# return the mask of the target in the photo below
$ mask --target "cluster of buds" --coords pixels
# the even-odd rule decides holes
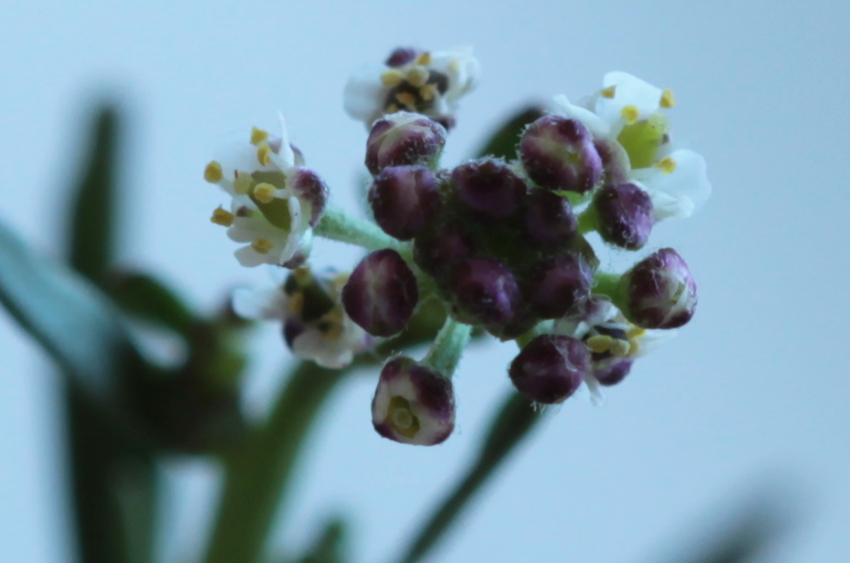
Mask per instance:
[[[422,301],[435,298],[444,304],[449,318],[423,360],[396,355],[384,365],[372,406],[374,427],[383,436],[401,442],[424,445],[440,443],[452,432],[455,413],[451,377],[473,328],[482,329],[502,341],[515,340],[521,348],[507,373],[518,390],[540,405],[561,403],[584,385],[597,397],[601,386],[615,385],[627,376],[635,359],[692,318],[697,302],[696,285],[685,261],[672,247],[644,253],[626,273],[605,272],[587,235],[595,231],[607,245],[634,252],[646,247],[654,224],[669,217],[689,217],[711,193],[703,158],[693,151],[674,148],[666,112],[675,104],[673,95],[620,71],[606,75],[601,90],[577,104],[556,96],[554,111],[529,124],[518,137],[515,160],[487,156],[445,168],[440,162],[459,97],[475,86],[479,66],[468,50],[434,53],[404,47],[393,51],[383,67],[369,76],[352,79],[346,89],[346,110],[370,125],[364,164],[373,177],[367,197],[376,226],[327,213],[316,234],[364,245],[371,251],[346,278],[316,278],[305,269],[296,270],[277,293],[278,306],[236,306],[244,314],[282,320],[287,342],[299,356],[340,367],[377,340],[402,333]],[[271,223],[255,182],[273,183],[273,197],[291,203],[274,208],[290,210],[287,244],[298,250],[276,255],[276,265],[302,265],[310,233],[321,217],[328,191],[316,175],[303,169],[295,148],[288,159],[281,155],[288,143],[283,139],[267,141],[271,170],[252,170],[250,189],[237,192],[215,169],[207,178],[220,184],[246,207]],[[331,320],[332,332],[321,329]],[[297,223],[295,215],[311,217]]]

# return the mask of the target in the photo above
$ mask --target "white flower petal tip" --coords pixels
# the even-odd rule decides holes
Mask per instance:
[[[349,79],[344,89],[344,108],[351,117],[364,122],[367,127],[384,115],[402,110],[425,115],[440,123],[448,129],[452,127],[460,98],[473,90],[479,81],[480,65],[469,46],[446,51],[431,52],[413,48],[396,48],[389,56],[383,66],[373,66],[365,68]]]
[[[217,184],[232,198],[229,212],[220,207],[213,211],[211,222],[228,228],[227,235],[233,241],[247,244],[234,253],[241,266],[254,267],[262,264],[298,266],[303,264],[309,252],[309,242],[312,227],[316,225],[323,214],[328,195],[328,188],[317,174],[303,167],[303,156],[290,144],[284,116],[279,114],[281,132],[277,137],[255,127],[245,138],[227,144],[218,158],[207,164],[203,175],[207,182]]]

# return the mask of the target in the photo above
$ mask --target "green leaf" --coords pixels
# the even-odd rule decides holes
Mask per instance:
[[[104,105],[97,113],[94,119],[91,146],[87,163],[84,167],[72,206],[69,242],[69,257],[71,266],[83,275],[98,284],[102,282],[113,257],[115,244],[114,239],[114,212],[116,161],[118,138],[118,113],[111,105]]]
[[[346,522],[339,518],[334,518],[328,522],[307,553],[297,560],[300,563],[342,563],[345,559],[345,546],[347,537]]]
[[[517,158],[516,148],[520,137],[526,126],[545,114],[542,108],[536,105],[529,105],[516,112],[495,131],[481,149],[476,152],[477,157],[492,156],[509,160]]]
[[[413,563],[421,560],[435,547],[476,494],[493,475],[501,464],[541,418],[540,413],[535,410],[527,398],[512,390],[498,411],[476,460],[464,476],[433,513],[421,530],[399,561],[405,563]]]
[[[109,293],[114,300],[124,311],[141,319],[171,330],[178,334],[186,336],[196,321],[194,315],[179,297],[163,283],[150,275],[136,272],[125,272],[111,275],[108,279],[107,285]]]

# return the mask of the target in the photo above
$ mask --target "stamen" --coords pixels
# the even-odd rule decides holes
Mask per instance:
[[[396,69],[390,69],[383,72],[380,77],[382,83],[385,87],[389,88],[393,88],[398,86],[404,81],[404,76],[402,72]]]
[[[432,83],[433,84],[427,84],[423,86],[419,89],[419,94],[423,101],[428,102],[434,100],[438,92],[438,88],[437,85]]]
[[[312,272],[310,268],[297,268],[292,274],[300,287],[305,287],[312,281],[313,277]]]
[[[655,163],[654,167],[661,169],[662,173],[668,174],[672,173],[676,169],[677,165],[675,160],[668,156]]]
[[[253,179],[249,173],[242,171],[236,171],[233,185],[235,193],[242,195],[249,193],[253,184]]]
[[[605,98],[611,99],[614,98],[616,90],[616,85],[612,85],[612,86],[605,88],[600,91],[600,95]]]
[[[428,69],[422,66],[416,65],[408,71],[407,78],[408,82],[414,87],[419,88],[427,83],[429,77],[429,73]]]
[[[234,214],[226,210],[221,207],[217,207],[219,208],[215,209],[210,220],[212,223],[223,226],[228,227],[232,225],[235,218]]]
[[[259,129],[260,128],[253,127],[251,133],[250,141],[253,145],[257,146],[268,139],[269,135],[267,131]]]
[[[628,355],[631,348],[631,346],[629,342],[625,340],[615,339],[612,343],[610,350],[612,354],[616,356],[623,357]]]
[[[431,64],[432,60],[431,54],[428,52],[424,52],[419,55],[415,61],[416,64],[427,67]]]
[[[594,353],[603,353],[608,351],[613,347],[614,339],[608,335],[594,335],[586,340],[586,344]]]
[[[291,313],[296,317],[300,317],[303,311],[305,299],[304,293],[299,291],[291,296],[288,301],[287,305]]]
[[[389,114],[395,113],[399,111],[400,109],[398,105],[394,103],[390,103],[386,108],[386,113]]]
[[[258,160],[261,165],[266,166],[270,163],[270,157],[271,149],[267,142],[263,142],[258,146],[257,155]]]
[[[329,339],[335,340],[341,337],[343,333],[343,328],[342,324],[343,318],[342,314],[343,310],[339,307],[336,307],[321,317],[321,321],[327,326],[323,331],[324,336]]]
[[[253,196],[258,202],[266,204],[271,203],[275,198],[275,192],[276,188],[272,184],[266,183],[258,183],[254,189]]]
[[[223,178],[223,173],[221,165],[216,161],[212,161],[207,164],[204,173],[204,178],[207,182],[215,184],[219,183]]]
[[[407,92],[400,92],[395,95],[396,100],[405,107],[409,109],[415,109],[416,99],[414,95]]]
[[[266,254],[270,252],[275,245],[269,240],[265,238],[257,238],[251,243],[251,247],[259,254]]]
[[[663,108],[670,108],[674,107],[676,103],[674,95],[672,89],[665,89],[662,93],[660,101],[660,106]]]
[[[638,121],[640,113],[639,109],[633,105],[625,105],[621,111],[621,115],[628,126]]]

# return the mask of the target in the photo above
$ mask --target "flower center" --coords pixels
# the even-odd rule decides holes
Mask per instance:
[[[389,406],[388,421],[391,427],[398,433],[408,438],[412,438],[418,433],[420,426],[418,418],[413,414],[408,401],[404,398],[400,396],[396,396],[391,399]]]
[[[668,141],[669,122],[663,113],[655,113],[647,119],[625,125],[618,137],[618,142],[622,145],[629,157],[632,169],[645,168],[651,166],[655,163],[659,148]]]

